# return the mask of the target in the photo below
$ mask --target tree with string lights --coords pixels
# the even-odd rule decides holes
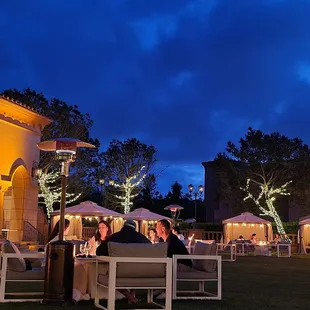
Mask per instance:
[[[120,189],[123,194],[121,195],[117,195],[116,193],[115,197],[120,200],[120,204],[124,209],[124,214],[129,213],[133,205],[133,200],[139,193],[136,189],[140,186],[147,175],[144,171],[146,166],[142,166],[140,170],[137,174],[130,177],[127,177],[124,183],[119,184],[114,182],[114,186],[119,189]]]
[[[246,185],[244,188],[240,187],[246,194],[244,201],[248,200],[252,200],[262,213],[261,215],[272,217],[276,225],[277,229],[280,236],[285,239],[288,239],[286,233],[279,215],[276,209],[275,203],[278,196],[286,196],[291,195],[287,187],[293,181],[289,181],[280,186],[276,187],[274,185],[274,181],[272,176],[267,179],[263,170],[263,174],[255,174],[262,180],[261,182],[251,179],[247,179]],[[259,189],[259,193],[256,197],[253,193],[252,195],[251,185],[255,185],[256,189]]]
[[[102,154],[104,163],[102,168],[103,178],[113,180],[113,183],[115,190],[110,190],[110,196],[114,197],[116,201],[108,202],[112,205],[120,205],[125,213],[129,213],[133,205],[133,199],[142,191],[143,183],[150,174],[153,167],[156,161],[156,149],[151,144],[150,146],[143,143],[134,138],[123,141],[115,140],[111,142],[107,150]]]
[[[42,204],[44,204],[46,208],[48,222],[50,222],[51,214],[54,210],[53,208],[54,204],[60,202],[61,196],[61,188],[58,183],[59,179],[60,179],[60,175],[58,171],[54,170],[54,171],[40,173],[38,177],[38,181],[40,188],[39,198],[43,198]],[[67,203],[71,203],[80,198],[81,194],[66,193]]]

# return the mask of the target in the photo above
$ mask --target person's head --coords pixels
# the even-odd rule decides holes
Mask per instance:
[[[133,220],[127,219],[129,220],[126,220],[124,224],[124,228],[127,227],[129,227],[133,229],[134,230],[136,230],[136,222]]]
[[[110,225],[107,221],[101,220],[98,224],[98,229],[95,236],[95,240],[100,242],[104,240],[109,237],[112,233]]]
[[[252,235],[252,239],[255,239],[256,237],[256,233],[253,233]]]
[[[172,229],[172,233],[176,235],[179,235],[181,232],[179,227],[178,226],[174,226]]]
[[[240,234],[239,239],[244,239],[242,235],[241,236]]]
[[[162,238],[162,239],[166,240],[168,235],[170,234],[171,230],[170,222],[169,221],[164,219],[165,220],[162,220],[158,221],[156,226],[156,230],[158,237]]]
[[[53,230],[48,239],[48,242],[55,238],[58,234],[59,236],[59,231],[60,221],[58,221],[55,226]],[[64,226],[64,235],[67,235],[69,231],[70,227],[70,221],[67,219],[65,219]]]
[[[152,228],[150,229],[149,230],[149,234],[148,234],[150,238],[157,236],[156,235],[156,229]]]

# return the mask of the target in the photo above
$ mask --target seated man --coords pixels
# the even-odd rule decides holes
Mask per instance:
[[[96,251],[96,255],[101,256],[109,256],[108,249],[108,242],[127,243],[152,243],[144,235],[136,231],[136,223],[132,220],[127,220],[124,224],[123,228],[118,232],[113,234],[105,240],[100,244]],[[138,300],[135,296],[135,291],[130,292],[125,289],[120,289],[119,292],[121,293],[128,299],[129,303],[134,304],[138,302]]]
[[[96,251],[96,255],[101,256],[109,256],[108,249],[108,242],[127,243],[152,243],[144,235],[136,231],[136,223],[132,220],[126,220],[123,227],[120,231],[113,234],[101,243],[98,247]]]
[[[161,220],[157,222],[156,228],[157,234],[161,239],[163,241],[168,243],[168,251],[167,256],[171,258],[175,255],[187,255],[189,254],[187,249],[183,242],[179,239],[177,235],[173,234],[170,224],[168,220]],[[185,260],[179,260],[178,266],[178,270],[181,271],[181,270],[185,270],[192,267],[192,262],[189,258]]]
[[[189,255],[186,247],[182,241],[172,232],[170,222],[167,220],[161,220],[157,222],[156,229],[157,234],[160,239],[160,242],[167,242],[167,256],[171,258],[175,255]],[[178,260],[177,271],[184,271],[192,269],[192,262],[189,258],[188,260]],[[164,299],[166,296],[164,292],[160,291],[154,291],[155,295],[160,294],[155,298],[160,299]]]

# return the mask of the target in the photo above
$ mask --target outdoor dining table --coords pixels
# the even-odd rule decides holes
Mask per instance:
[[[96,288],[96,256],[88,257],[75,256],[75,274],[77,278],[74,280],[78,282],[83,281],[86,285],[86,291],[90,296],[91,298],[95,298]],[[109,266],[108,263],[100,263],[98,266],[99,272],[102,274],[106,274],[108,271]]]

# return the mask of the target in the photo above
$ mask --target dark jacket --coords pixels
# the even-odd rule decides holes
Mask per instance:
[[[133,228],[128,226],[124,226],[119,232],[113,234],[106,240],[102,242],[99,246],[96,251],[96,255],[101,256],[109,256],[108,249],[108,242],[125,243],[150,243],[150,241],[142,234],[138,232]]]
[[[170,233],[166,240],[166,241],[168,245],[168,249],[167,256],[171,258],[174,256],[172,255],[189,255],[188,251],[186,247],[182,241],[176,235],[172,233]],[[179,260],[178,262],[187,266],[192,267],[192,263],[190,259],[186,260]]]

